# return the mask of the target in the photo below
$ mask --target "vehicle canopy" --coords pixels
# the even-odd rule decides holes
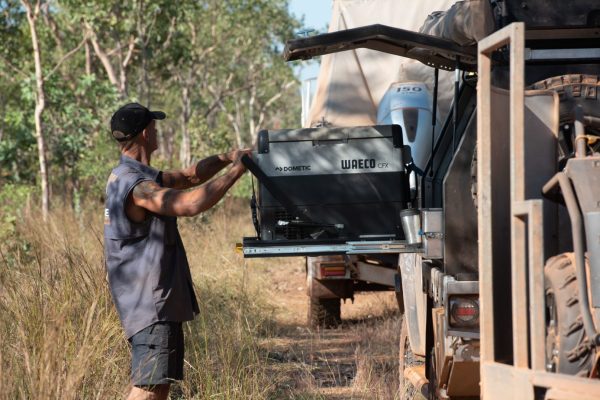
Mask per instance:
[[[382,98],[393,82],[423,82],[433,91],[433,69],[415,60],[384,53],[369,49],[360,48],[349,51],[323,55],[315,94],[307,121],[306,128],[325,124],[331,126],[358,126],[375,125],[377,121],[377,109]],[[376,24],[380,24],[417,32],[431,12],[447,10],[454,4],[455,0],[412,0],[408,1],[388,0],[334,0],[329,32],[334,32]],[[438,107],[438,121],[443,121],[448,112],[452,97],[453,76],[451,72],[440,71]]]

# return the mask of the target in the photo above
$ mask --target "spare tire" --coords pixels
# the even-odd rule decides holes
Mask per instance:
[[[582,376],[588,376],[595,360],[595,348],[587,344],[587,338],[585,334],[580,308],[580,296],[574,262],[573,253],[564,253],[548,259],[544,269],[546,302],[546,369],[551,372]],[[586,258],[586,269],[589,262]]]

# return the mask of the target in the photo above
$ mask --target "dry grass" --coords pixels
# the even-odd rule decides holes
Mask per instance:
[[[276,337],[264,340],[263,347],[269,350],[274,371],[286,371],[286,380],[280,386],[281,398],[298,399],[367,399],[390,400],[399,398],[398,385],[398,337],[401,318],[398,312],[393,292],[378,294],[358,294],[354,305],[348,302],[342,306],[343,325],[337,329],[313,330],[303,326],[304,309],[296,309],[297,321],[290,323],[290,316],[284,311],[277,313],[278,331]],[[299,304],[294,299],[295,285],[291,284],[291,290],[286,293],[287,304]],[[298,300],[306,300],[304,293],[298,293]]]
[[[101,212],[94,212],[78,219],[69,211],[55,211],[47,224],[41,223],[38,215],[25,216],[17,225],[16,234],[3,240],[0,250],[0,399],[102,399],[121,398],[128,389],[129,351],[109,293],[103,264]],[[271,308],[267,307],[255,282],[246,274],[243,261],[234,251],[234,242],[241,237],[240,217],[231,204],[222,208],[211,216],[183,222],[182,231],[197,287],[201,313],[195,321],[186,325],[186,381],[174,388],[172,398],[262,399],[273,396],[278,379],[266,373],[266,355],[258,347],[258,338],[268,336],[271,331]]]
[[[340,330],[312,331],[303,326],[306,313],[303,260],[297,259],[276,259],[245,261],[234,250],[235,242],[253,233],[246,204],[227,202],[212,213],[193,219],[180,219],[180,227],[192,270],[201,312],[195,320],[184,325],[186,333],[185,381],[173,387],[171,399],[374,399],[389,400],[397,398],[397,350],[399,323],[392,292],[359,296],[355,305],[343,305],[342,316],[347,322]],[[0,399],[122,399],[129,388],[129,349],[108,290],[103,262],[101,213],[96,210],[77,217],[70,211],[57,210],[47,224],[41,223],[38,215],[26,215],[17,223],[16,235],[0,240]]]
[[[370,321],[359,324],[354,328],[360,338],[355,352],[357,373],[353,385],[362,391],[370,394],[369,399],[391,400],[399,398],[398,351],[399,335],[401,324],[401,316],[392,308],[388,308],[382,315]]]

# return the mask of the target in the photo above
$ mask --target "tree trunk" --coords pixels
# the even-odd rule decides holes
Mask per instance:
[[[42,117],[45,107],[45,100],[44,83],[39,44],[36,27],[36,22],[40,9],[40,0],[35,4],[34,10],[28,1],[22,0],[22,3],[27,12],[27,19],[29,24],[31,35],[35,68],[36,86],[36,105],[34,114],[35,124],[35,131],[37,143],[42,195],[42,215],[45,222],[47,220],[50,206],[49,185],[49,180],[47,168],[46,147],[43,128]]]
[[[106,73],[111,84],[115,86],[119,93],[121,99],[126,99],[126,93],[125,89],[126,83],[126,77],[123,76],[123,70],[118,78],[117,72],[116,72],[107,53],[103,49],[98,42],[96,34],[91,25],[86,23],[86,27],[89,33],[90,37],[90,41],[95,54],[98,58],[103,66]]]
[[[92,66],[91,53],[89,41],[86,40],[85,45],[85,67],[86,75],[91,75],[92,71]]]
[[[137,18],[137,29],[139,36],[139,41],[141,49],[141,62],[142,66],[141,83],[140,98],[145,99],[145,106],[150,108],[151,106],[150,86],[148,68],[148,49],[147,26],[144,18]],[[139,0],[138,16],[146,15],[144,0]]]
[[[144,87],[143,92],[145,95],[146,103],[146,107],[151,108],[150,82],[149,81],[147,49],[145,43],[142,50],[143,54],[142,62],[143,76],[143,85]]]
[[[242,138],[241,127],[242,125],[240,116],[241,114],[239,101],[235,101],[235,115],[233,116],[234,124],[233,123],[234,128],[237,146],[239,149],[243,148],[242,142]]]
[[[250,138],[253,138],[255,134],[256,126],[257,126],[254,117],[256,97],[256,85],[253,85],[250,90],[251,95],[248,104],[248,108],[249,118],[248,116],[249,124],[249,132]]]
[[[180,161],[183,166],[188,166],[191,161],[191,147],[189,131],[188,129],[189,125],[191,102],[190,100],[189,89],[187,82],[183,82],[182,93],[182,103],[181,124],[182,138],[180,152]]]
[[[95,53],[98,58],[101,62],[106,72],[110,82],[116,87],[119,93],[122,98],[124,97],[124,93],[122,92],[120,83],[115,71],[107,55],[104,51],[100,46],[97,41],[94,34],[90,40]]]
[[[234,129],[234,133],[236,142],[238,148],[243,148],[242,146],[241,129],[239,124],[238,124],[236,116],[226,108],[222,101],[219,100],[218,103],[219,106],[224,113]],[[236,111],[239,115],[239,108],[236,104]]]

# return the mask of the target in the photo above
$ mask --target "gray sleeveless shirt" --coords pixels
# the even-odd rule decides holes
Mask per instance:
[[[141,223],[132,222],[125,213],[125,205],[128,196],[136,185],[143,181],[150,180],[162,185],[162,172],[125,156],[121,156],[120,163],[112,172],[108,180],[106,192],[104,235],[105,259],[111,293],[127,337],[131,337],[137,332],[158,321],[190,321],[199,311],[194,291],[188,262],[182,241],[178,231],[176,218],[147,213],[146,220]]]

